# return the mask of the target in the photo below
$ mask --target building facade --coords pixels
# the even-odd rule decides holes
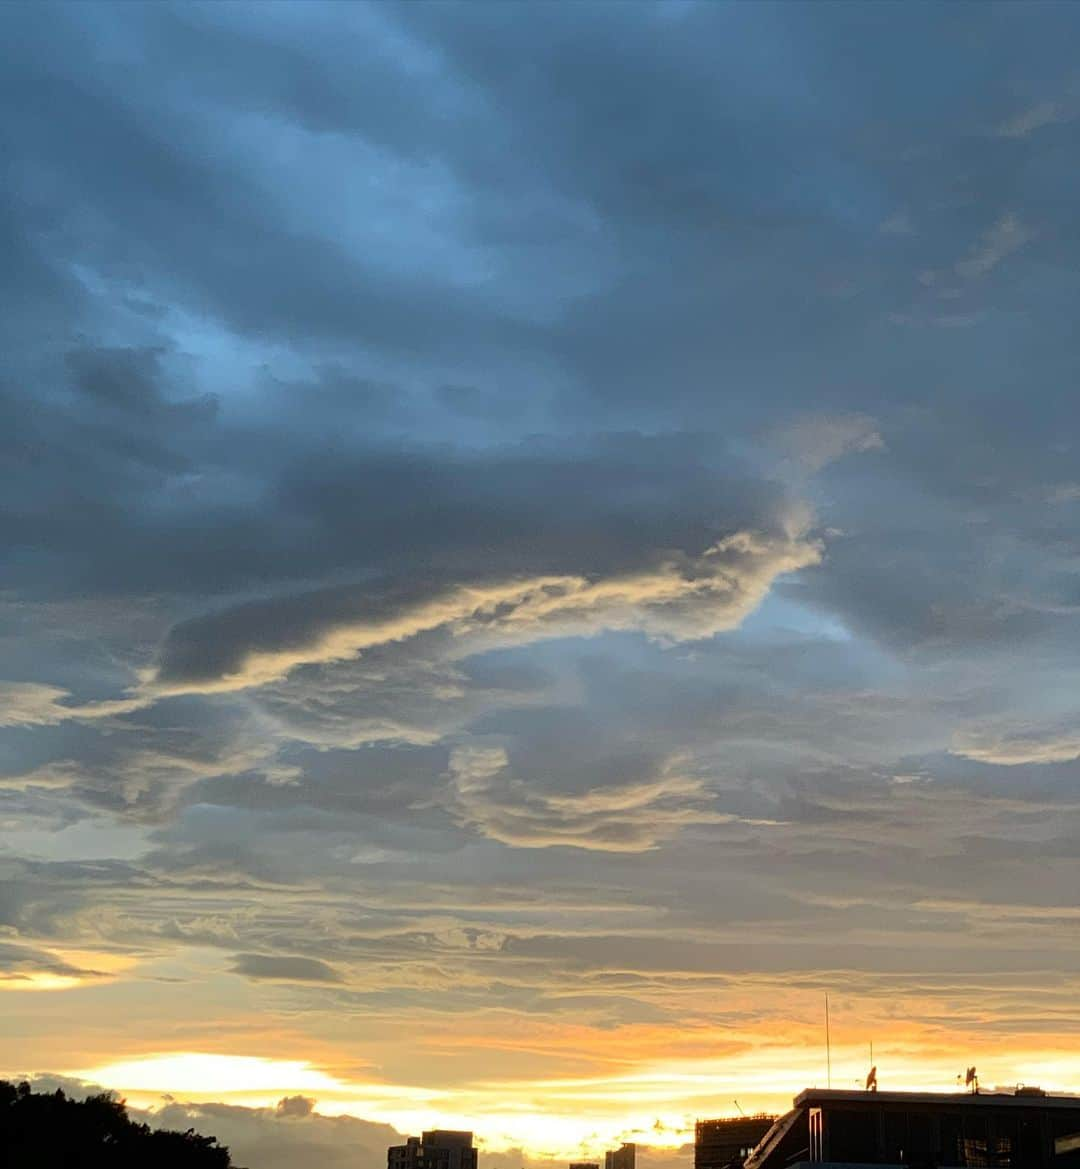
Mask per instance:
[[[618,1150],[608,1150],[605,1154],[604,1169],[636,1169],[636,1145],[632,1143],[623,1143]]]
[[[695,1169],[732,1169],[742,1165],[744,1160],[770,1129],[776,1118],[765,1114],[708,1120],[699,1120],[695,1126]]]
[[[1080,1097],[1051,1096],[1036,1089],[1018,1089],[1014,1092],[964,1093],[857,1092],[817,1089],[806,1090],[795,1099],[793,1109],[777,1121],[746,1161],[746,1169],[797,1169],[854,1166],[920,1167],[926,1169],[1080,1169]]]
[[[477,1169],[477,1151],[472,1144],[473,1133],[469,1132],[444,1130],[432,1130],[423,1133],[421,1138],[409,1137],[404,1145],[388,1147],[387,1169]]]

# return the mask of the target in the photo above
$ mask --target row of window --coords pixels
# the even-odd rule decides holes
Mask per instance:
[[[1074,1169],[1080,1168],[1080,1142],[1073,1148],[1070,1137],[1080,1133],[1080,1113],[1065,1112],[1058,1115],[1011,1110],[958,1113],[880,1109],[810,1109],[810,1161],[856,1162],[887,1164],[935,1165],[979,1169]]]

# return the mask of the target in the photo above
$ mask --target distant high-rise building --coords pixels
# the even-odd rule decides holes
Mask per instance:
[[[388,1148],[387,1169],[477,1169],[477,1151],[472,1145],[473,1134],[469,1132],[444,1130],[431,1130],[423,1133],[421,1138],[408,1137],[405,1144]]]
[[[608,1150],[605,1155],[604,1169],[636,1169],[636,1144],[624,1142],[618,1150]]]
[[[774,1122],[775,1116],[761,1115],[697,1121],[695,1128],[695,1169],[729,1169],[733,1166],[741,1166],[745,1158],[764,1136]]]

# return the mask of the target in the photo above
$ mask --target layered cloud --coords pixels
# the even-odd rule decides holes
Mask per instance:
[[[510,761],[504,749],[496,747],[469,746],[454,749],[449,762],[454,787],[451,807],[463,822],[506,844],[529,847],[567,845],[601,850],[638,852],[676,834],[681,826],[728,822],[734,818],[709,809],[709,794],[701,780],[678,774],[678,759],[670,761],[654,778],[632,783],[611,784],[575,793],[546,792],[541,785],[527,784],[507,773]]]
[[[929,1078],[991,1035],[1000,1078],[1075,1088],[1079,752],[1072,699],[1079,633],[1074,9],[719,5],[516,7],[512,19],[474,5],[108,5],[13,8],[1,49],[9,164],[0,198],[0,982],[16,1006],[4,1051],[12,1071],[139,1068],[147,1093],[171,1092],[177,1123],[229,1129],[253,1167],[310,1146],[332,1166],[350,1141],[381,1155],[388,1113],[354,1106],[377,1127],[326,1116],[328,1083],[358,1085],[396,1109],[395,1131],[465,1122],[489,1133],[509,1169],[557,1142],[560,1155],[599,1153],[588,1134],[684,1140],[688,1117],[727,1109],[741,1079],[776,1106],[816,1074],[821,991],[829,987],[856,1076],[872,1029],[883,1070]],[[293,1069],[242,1112],[236,1099],[182,1097],[183,1077],[230,1065],[255,1081],[265,1061]]]
[[[958,754],[987,763],[1011,766],[1026,764],[1057,763],[1070,762],[1080,758],[1080,733],[1066,729],[1021,729],[990,728],[957,734],[952,749]]]

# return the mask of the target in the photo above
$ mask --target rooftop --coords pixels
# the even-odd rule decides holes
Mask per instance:
[[[1008,1107],[1031,1108],[1080,1108],[1080,1096],[1069,1096],[1044,1093],[1036,1089],[1022,1087],[1011,1091],[982,1091],[975,1093],[964,1091],[935,1093],[927,1092],[846,1090],[812,1088],[802,1091],[793,1101],[794,1107],[819,1106],[830,1104],[881,1104],[892,1103],[919,1106]]]

